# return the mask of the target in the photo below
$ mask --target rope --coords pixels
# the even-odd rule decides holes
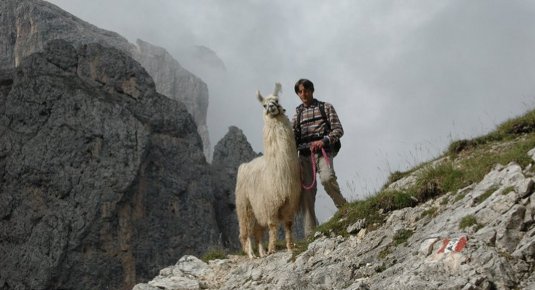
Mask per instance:
[[[305,182],[302,182],[302,187],[306,190],[308,190],[313,189],[316,184],[316,161],[315,154],[314,150],[311,150],[311,156],[310,154],[312,166],[312,172],[313,178],[312,183],[308,186],[303,183]],[[322,146],[321,151],[322,149],[322,154],[324,158],[332,169],[332,165],[330,160],[324,148]],[[304,179],[302,178],[301,178],[302,180]]]

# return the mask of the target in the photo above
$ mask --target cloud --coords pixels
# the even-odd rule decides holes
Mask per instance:
[[[54,0],[57,5],[79,17],[100,27],[118,32],[132,41],[139,38],[166,48],[180,60],[180,50],[191,44],[203,45],[213,49],[225,63],[227,74],[219,77],[205,77],[210,87],[209,127],[213,145],[227,132],[228,125],[236,125],[242,129],[255,149],[261,151],[262,112],[255,98],[256,89],[269,93],[277,80],[283,84],[282,104],[291,112],[300,102],[293,92],[293,83],[302,76],[313,80],[316,87],[315,96],[334,105],[343,123],[346,134],[342,140],[343,148],[335,162],[340,184],[346,195],[355,200],[373,192],[383,184],[389,172],[406,169],[440,154],[453,139],[468,138],[486,133],[505,120],[534,107],[535,75],[535,1],[353,1],[349,0],[331,1],[258,1],[159,0],[155,1],[127,0],[104,1]],[[321,221],[334,212],[334,205],[324,193],[319,193],[318,208]]]

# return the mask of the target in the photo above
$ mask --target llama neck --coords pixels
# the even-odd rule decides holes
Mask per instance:
[[[274,118],[265,117],[264,128],[264,155],[266,159],[276,158],[279,156],[293,156],[297,157],[294,135],[293,134],[293,130],[289,121],[285,115],[280,115]]]

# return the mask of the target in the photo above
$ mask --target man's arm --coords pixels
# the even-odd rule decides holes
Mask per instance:
[[[331,128],[331,130],[327,137],[328,137],[330,143],[334,143],[340,139],[343,136],[344,132],[342,125],[334,107],[329,103],[325,103],[325,109],[327,117],[329,120]]]

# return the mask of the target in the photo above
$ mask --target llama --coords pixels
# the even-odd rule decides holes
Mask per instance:
[[[263,106],[264,124],[263,133],[264,155],[256,158],[248,163],[240,165],[237,175],[236,192],[236,205],[239,224],[239,235],[241,244],[244,251],[251,258],[255,257],[253,250],[252,239],[253,235],[256,240],[260,257],[264,257],[266,254],[262,244],[262,239],[267,226],[269,230],[268,254],[274,254],[279,222],[284,224],[286,246],[288,251],[292,252],[292,226],[294,217],[299,208],[300,194],[301,190],[300,171],[293,130],[285,111],[279,103],[278,95],[281,90],[281,85],[277,83],[273,94],[264,98],[257,90],[257,98]]]

